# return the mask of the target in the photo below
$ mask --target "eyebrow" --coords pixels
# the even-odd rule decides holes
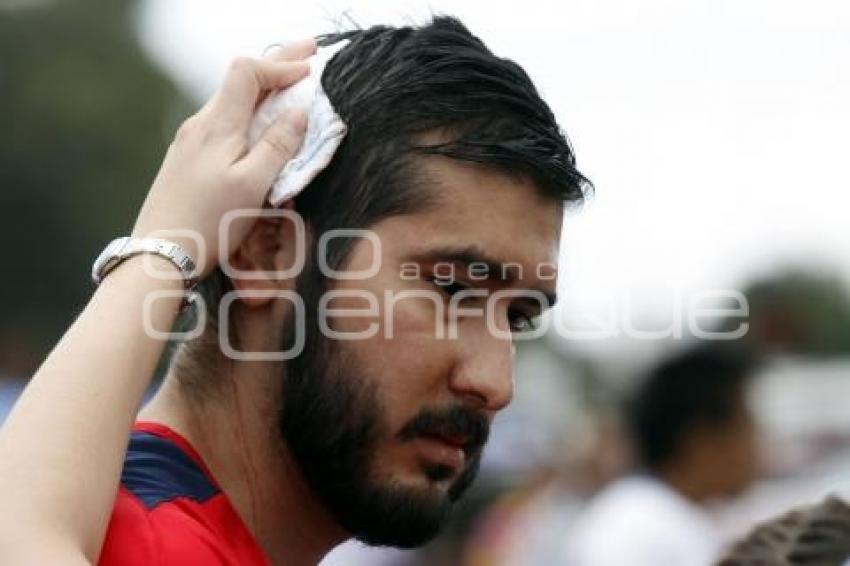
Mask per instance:
[[[411,258],[418,262],[448,262],[462,264],[468,269],[471,264],[483,264],[487,266],[486,280],[499,282],[510,285],[517,281],[516,276],[508,269],[504,269],[505,265],[517,265],[516,262],[503,261],[489,255],[476,245],[464,245],[462,246],[451,246],[436,248],[415,255]],[[528,288],[542,294],[546,301],[545,309],[553,307],[557,301],[557,294],[553,291],[537,288]],[[528,300],[517,296],[518,300]]]

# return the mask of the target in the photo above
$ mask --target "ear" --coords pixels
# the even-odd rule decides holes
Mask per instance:
[[[266,306],[276,298],[272,295],[262,296],[251,295],[255,291],[273,291],[283,289],[294,289],[294,278],[283,280],[274,273],[288,269],[295,264],[298,251],[296,239],[299,235],[293,222],[287,218],[273,217],[260,217],[232,255],[230,261],[233,268],[246,274],[242,277],[231,277],[232,285],[239,295],[240,302],[247,308],[260,308]]]

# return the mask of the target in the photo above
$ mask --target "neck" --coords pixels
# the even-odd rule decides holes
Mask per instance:
[[[217,376],[218,389],[200,399],[188,394],[171,373],[158,393],[140,414],[140,418],[165,424],[186,437],[199,453],[235,509],[273,564],[313,565],[347,536],[315,498],[303,479],[277,432],[276,421],[281,399],[280,369],[253,362],[234,362],[226,359],[220,366],[226,375]]]

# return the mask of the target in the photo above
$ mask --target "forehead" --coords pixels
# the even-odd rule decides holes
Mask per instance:
[[[531,181],[518,176],[511,176],[478,165],[438,156],[428,156],[421,159],[419,171],[425,181],[420,185],[430,193],[431,205],[416,213],[390,217],[379,222],[372,228],[381,235],[384,245],[399,252],[427,252],[428,248],[467,247],[471,246],[483,251],[490,257],[502,262],[514,262],[526,266],[532,273],[538,264],[556,265],[557,261],[563,210],[562,204],[553,198],[541,194]]]

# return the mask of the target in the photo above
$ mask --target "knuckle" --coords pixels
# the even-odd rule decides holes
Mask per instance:
[[[231,73],[236,73],[253,72],[255,61],[249,57],[244,56],[240,56],[233,59],[230,64],[229,69]]]
[[[274,131],[263,137],[263,141],[274,151],[279,154],[285,156],[289,156],[293,154],[296,148],[294,138],[286,132]]]
[[[188,118],[180,125],[175,134],[174,139],[175,142],[184,142],[188,139],[194,137],[199,129],[199,120],[196,115]]]
[[[233,76],[238,81],[247,81],[249,80],[261,85],[265,83],[264,79],[267,73],[266,69],[266,65],[262,60],[258,60],[243,56],[232,59],[230,66],[229,75]]]

